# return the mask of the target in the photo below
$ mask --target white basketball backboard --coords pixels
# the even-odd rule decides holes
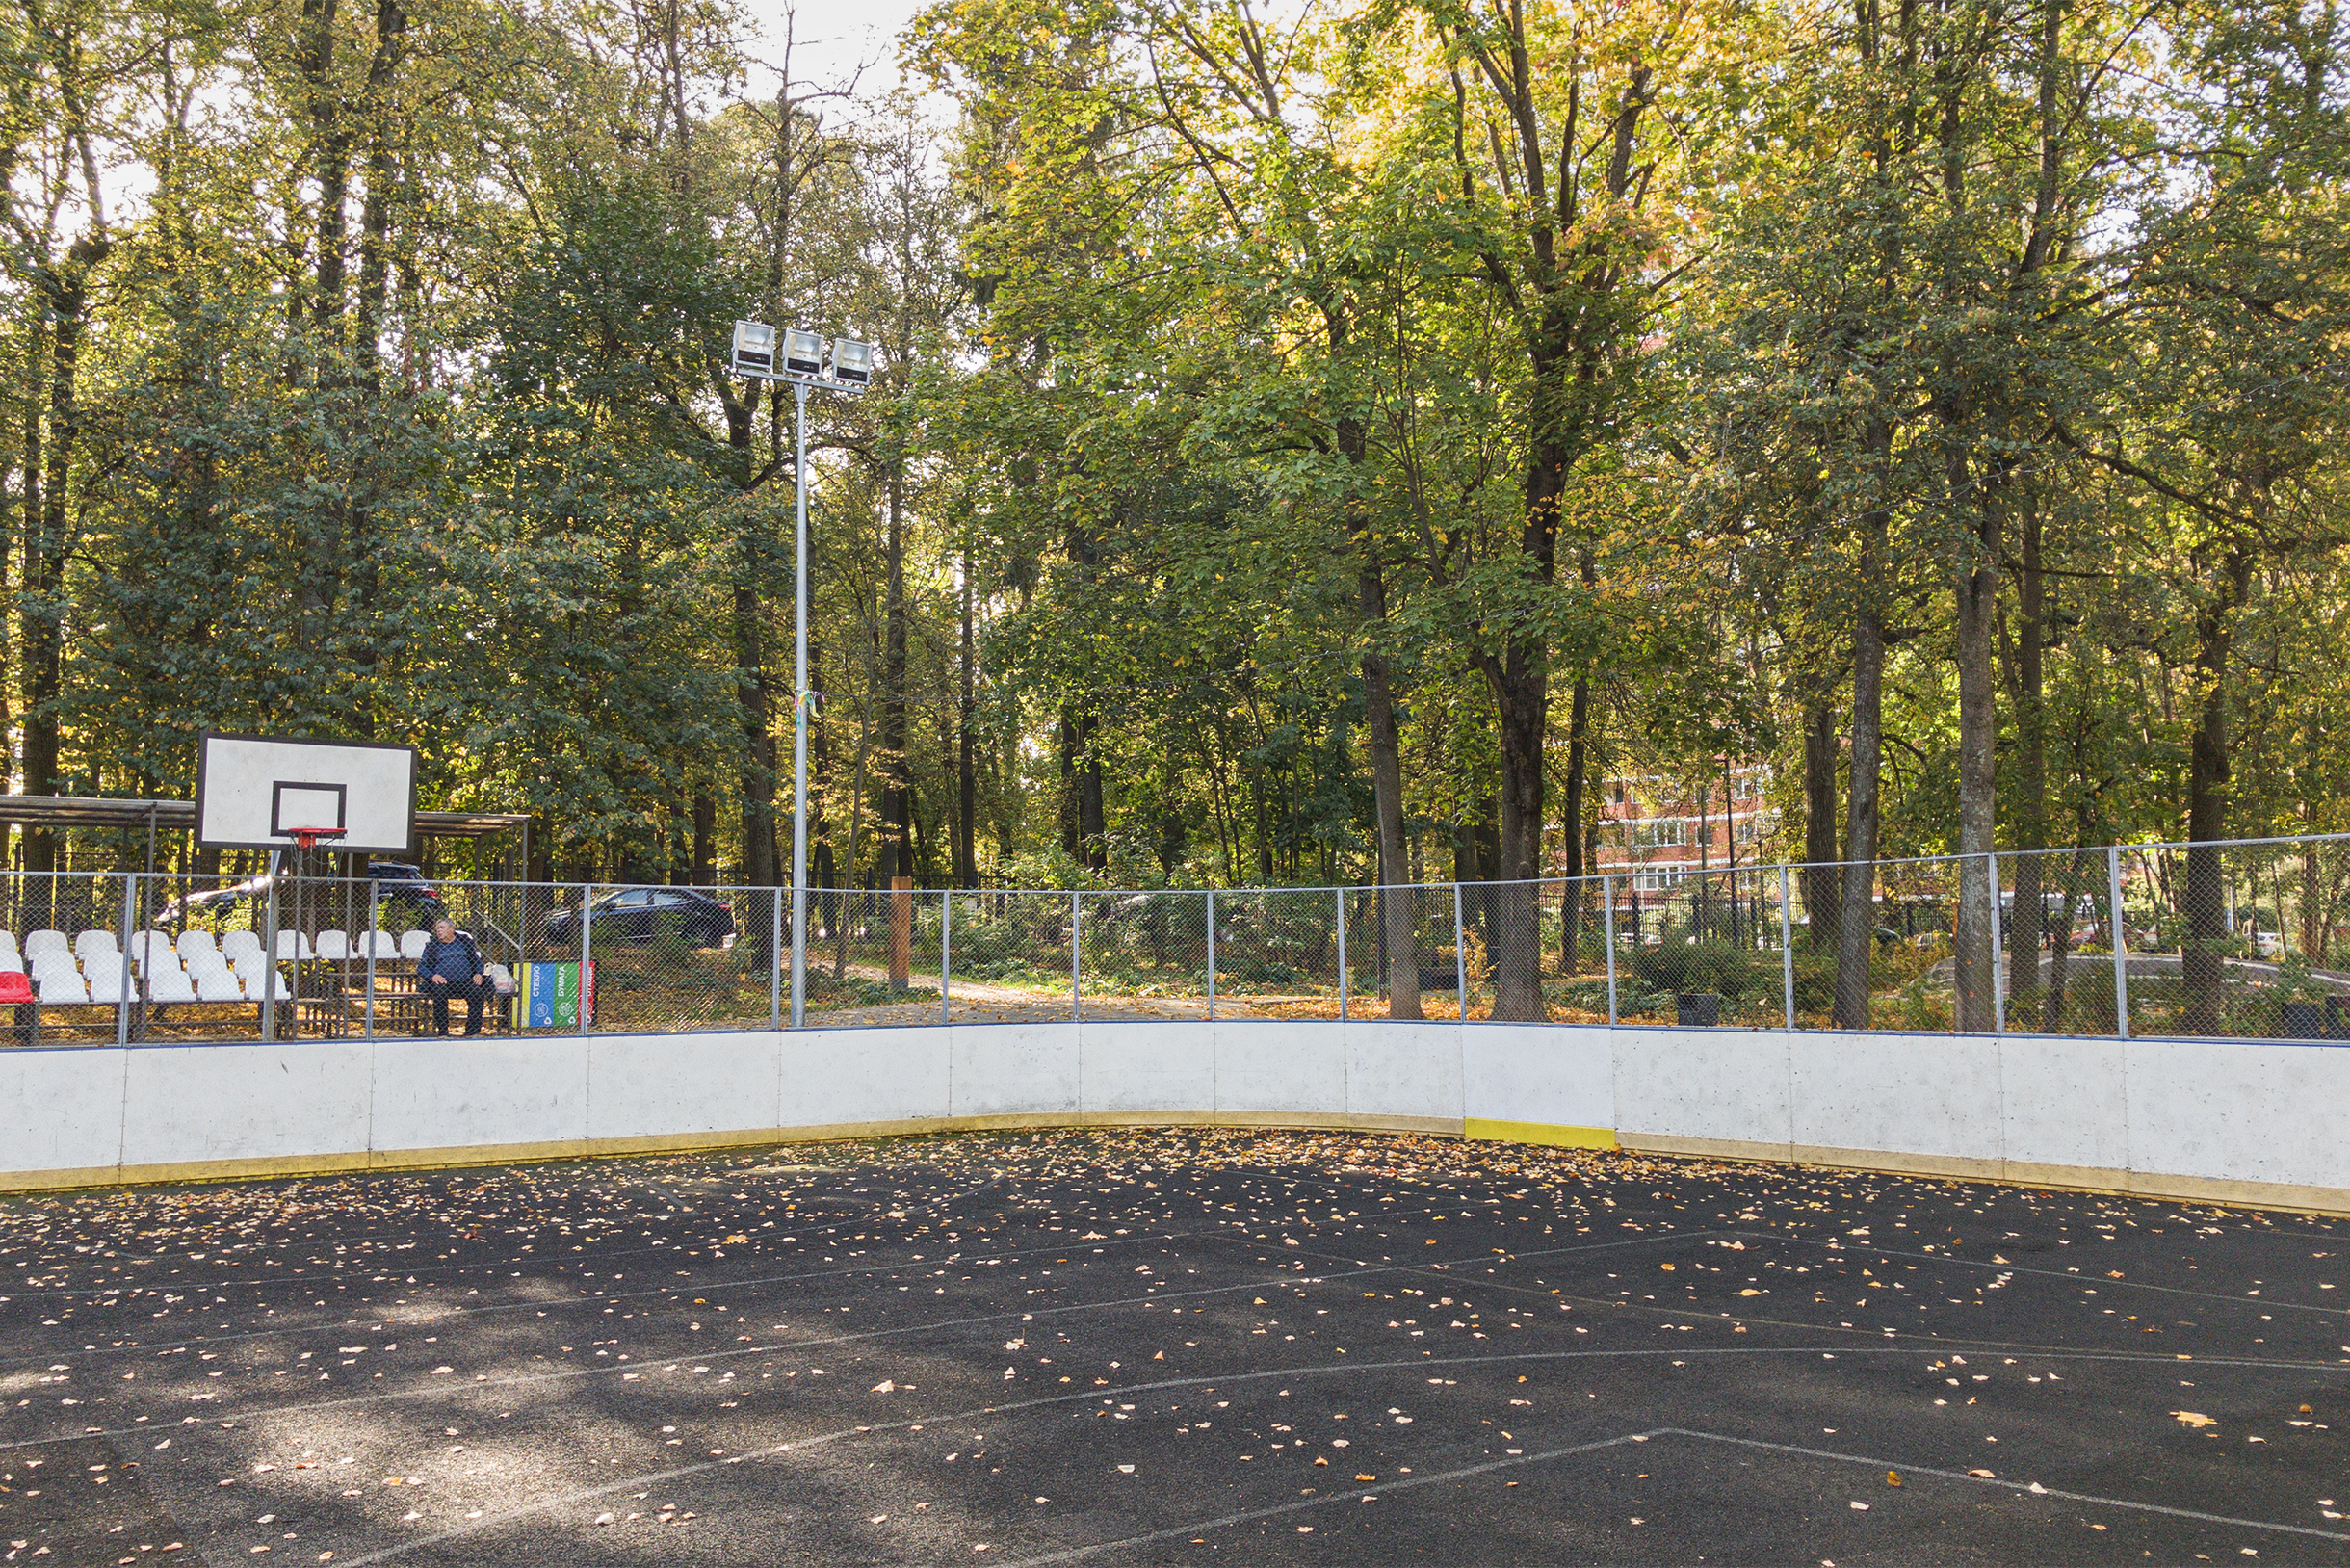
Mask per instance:
[[[196,800],[197,844],[209,848],[283,849],[296,847],[295,833],[303,829],[342,830],[329,846],[337,851],[405,855],[413,852],[416,754],[412,746],[266,738],[207,733],[201,738]]]

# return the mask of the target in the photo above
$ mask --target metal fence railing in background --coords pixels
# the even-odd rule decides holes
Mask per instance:
[[[1129,891],[812,889],[807,892],[800,1017],[809,1028],[1164,1018],[1528,1020],[1645,1027],[2152,1035],[2350,1041],[2350,838],[2046,849],[1848,866],[1632,867],[1575,880],[1371,887]],[[20,974],[0,1042],[96,1045],[405,1035],[478,1028],[495,1033],[666,1032],[778,1027],[793,1020],[791,900],[788,890],[72,872],[0,875],[0,971]],[[431,926],[444,916],[474,944],[438,980],[419,972]]]

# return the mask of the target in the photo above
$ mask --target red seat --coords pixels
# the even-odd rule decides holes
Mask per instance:
[[[36,996],[29,977],[23,973],[0,971],[0,1005],[14,1004],[29,1004],[36,1001]]]

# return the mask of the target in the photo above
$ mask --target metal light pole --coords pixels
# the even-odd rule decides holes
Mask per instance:
[[[805,999],[807,734],[809,686],[807,625],[809,614],[808,567],[806,410],[808,386],[804,380],[795,382],[796,418],[796,655],[793,846],[792,883],[791,1023],[795,1030],[804,1027]]]
[[[796,622],[794,797],[792,875],[791,1024],[796,1029],[805,1026],[807,729],[811,698],[808,643],[809,600],[806,408],[809,390],[817,386],[855,394],[870,384],[873,361],[872,345],[849,339],[827,340],[813,332],[795,329],[782,332],[765,324],[738,321],[733,331],[733,370],[750,379],[789,382],[794,387],[796,407]]]

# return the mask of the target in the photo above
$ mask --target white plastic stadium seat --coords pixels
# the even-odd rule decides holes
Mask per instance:
[[[209,931],[198,928],[190,928],[182,932],[177,939],[176,948],[183,960],[190,960],[197,951],[219,952],[214,938]]]
[[[123,959],[119,954],[98,954],[88,961],[85,972],[91,1000],[99,1004],[114,1004],[138,995],[138,986],[125,976]]]
[[[316,956],[307,934],[298,931],[282,930],[277,933],[276,946],[276,957],[282,961],[297,961],[309,959]]]
[[[189,975],[175,964],[168,965],[157,964],[146,976],[146,992],[149,1001],[157,1004],[179,1003],[192,1003],[198,1000],[198,992]]]
[[[23,952],[28,960],[44,951],[71,954],[71,944],[64,932],[54,929],[39,929],[32,932],[26,937]]]
[[[253,965],[239,968],[236,973],[243,981],[248,1001],[260,1001],[274,985],[274,1000],[291,1001],[294,994],[282,972],[273,966]]]
[[[221,942],[221,952],[233,962],[248,954],[258,956],[262,951],[260,936],[249,930],[233,930],[222,934]]]
[[[430,933],[421,929],[413,929],[402,934],[399,949],[401,956],[410,961],[421,960]]]
[[[188,954],[187,972],[199,978],[206,974],[229,972],[229,961],[218,949],[200,948]]]
[[[143,930],[133,934],[128,950],[128,957],[142,969],[178,968],[178,958],[172,948],[171,939],[167,933],[151,930]]]
[[[352,946],[343,930],[329,929],[319,932],[315,945],[315,956],[321,960],[341,960],[352,956]]]
[[[73,951],[77,957],[86,962],[96,954],[110,954],[118,952],[114,933],[110,930],[88,928],[78,933],[73,942]]]
[[[0,972],[25,973],[25,962],[12,951],[0,954]]]
[[[0,929],[0,952],[11,956],[18,955],[18,946],[13,932],[6,929]]]
[[[69,958],[44,955],[35,959],[34,980],[42,1002],[53,1004],[87,1004],[90,999],[87,985],[79,970],[73,966]]]
[[[234,974],[224,966],[217,970],[207,968],[194,974],[200,1001],[207,1002],[241,1002],[245,1000],[242,988]]]
[[[368,939],[373,951],[373,954],[378,961],[396,960],[401,956],[400,944],[388,931],[379,928],[373,931]]]

